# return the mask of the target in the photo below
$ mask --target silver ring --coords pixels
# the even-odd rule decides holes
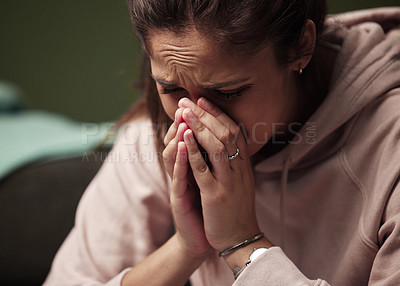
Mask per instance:
[[[235,158],[239,155],[239,150],[238,147],[235,153],[235,154],[232,155],[228,155],[228,159],[231,160]]]

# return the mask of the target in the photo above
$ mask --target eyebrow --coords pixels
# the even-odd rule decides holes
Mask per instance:
[[[175,86],[177,86],[177,84],[170,82],[167,81],[162,79],[156,78],[154,75],[150,74],[151,77],[157,82],[161,84]]]
[[[204,89],[208,89],[211,90],[218,89],[230,86],[239,84],[245,82],[249,80],[249,78],[244,78],[246,79],[241,79],[233,81],[226,82],[209,85],[204,86],[200,86]],[[174,86],[178,86],[178,84],[164,80],[159,78],[156,78],[154,75],[150,74],[151,77],[157,82],[164,85]]]

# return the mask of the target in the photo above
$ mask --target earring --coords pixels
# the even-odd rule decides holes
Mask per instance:
[[[299,75],[302,75],[303,73],[303,69],[300,63],[299,66],[299,70],[298,71]]]

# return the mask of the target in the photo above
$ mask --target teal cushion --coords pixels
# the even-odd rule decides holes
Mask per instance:
[[[85,155],[104,140],[107,133],[107,129],[111,127],[112,123],[107,123],[97,124],[76,122],[60,115],[42,111],[22,111],[10,113],[0,113],[0,132],[1,136],[0,145],[1,154],[0,167],[0,179],[14,170],[28,163],[43,159],[49,159],[70,156],[82,155],[83,160]]]

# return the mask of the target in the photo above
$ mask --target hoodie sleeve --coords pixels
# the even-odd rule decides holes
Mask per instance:
[[[85,192],[79,204],[76,216],[75,225],[56,255],[50,272],[44,284],[46,286],[79,285],[83,286],[106,285],[120,285],[123,275],[132,267],[165,242],[171,230],[172,221],[169,206],[169,197],[167,189],[157,157],[150,123],[146,121],[131,124],[121,132],[117,141],[105,160],[101,169]]]
[[[280,247],[272,247],[253,262],[249,264],[247,268],[243,271],[233,285],[234,286],[256,286],[260,285],[271,286],[284,286],[288,285],[295,286],[303,286],[307,285],[318,286],[329,286],[329,283],[320,279],[316,280],[311,280],[306,277],[284,253]]]
[[[396,181],[396,186],[391,193],[384,211],[380,228],[378,232],[378,242],[380,247],[373,263],[370,278],[370,285],[397,285],[400,280],[400,204],[400,177]]]

